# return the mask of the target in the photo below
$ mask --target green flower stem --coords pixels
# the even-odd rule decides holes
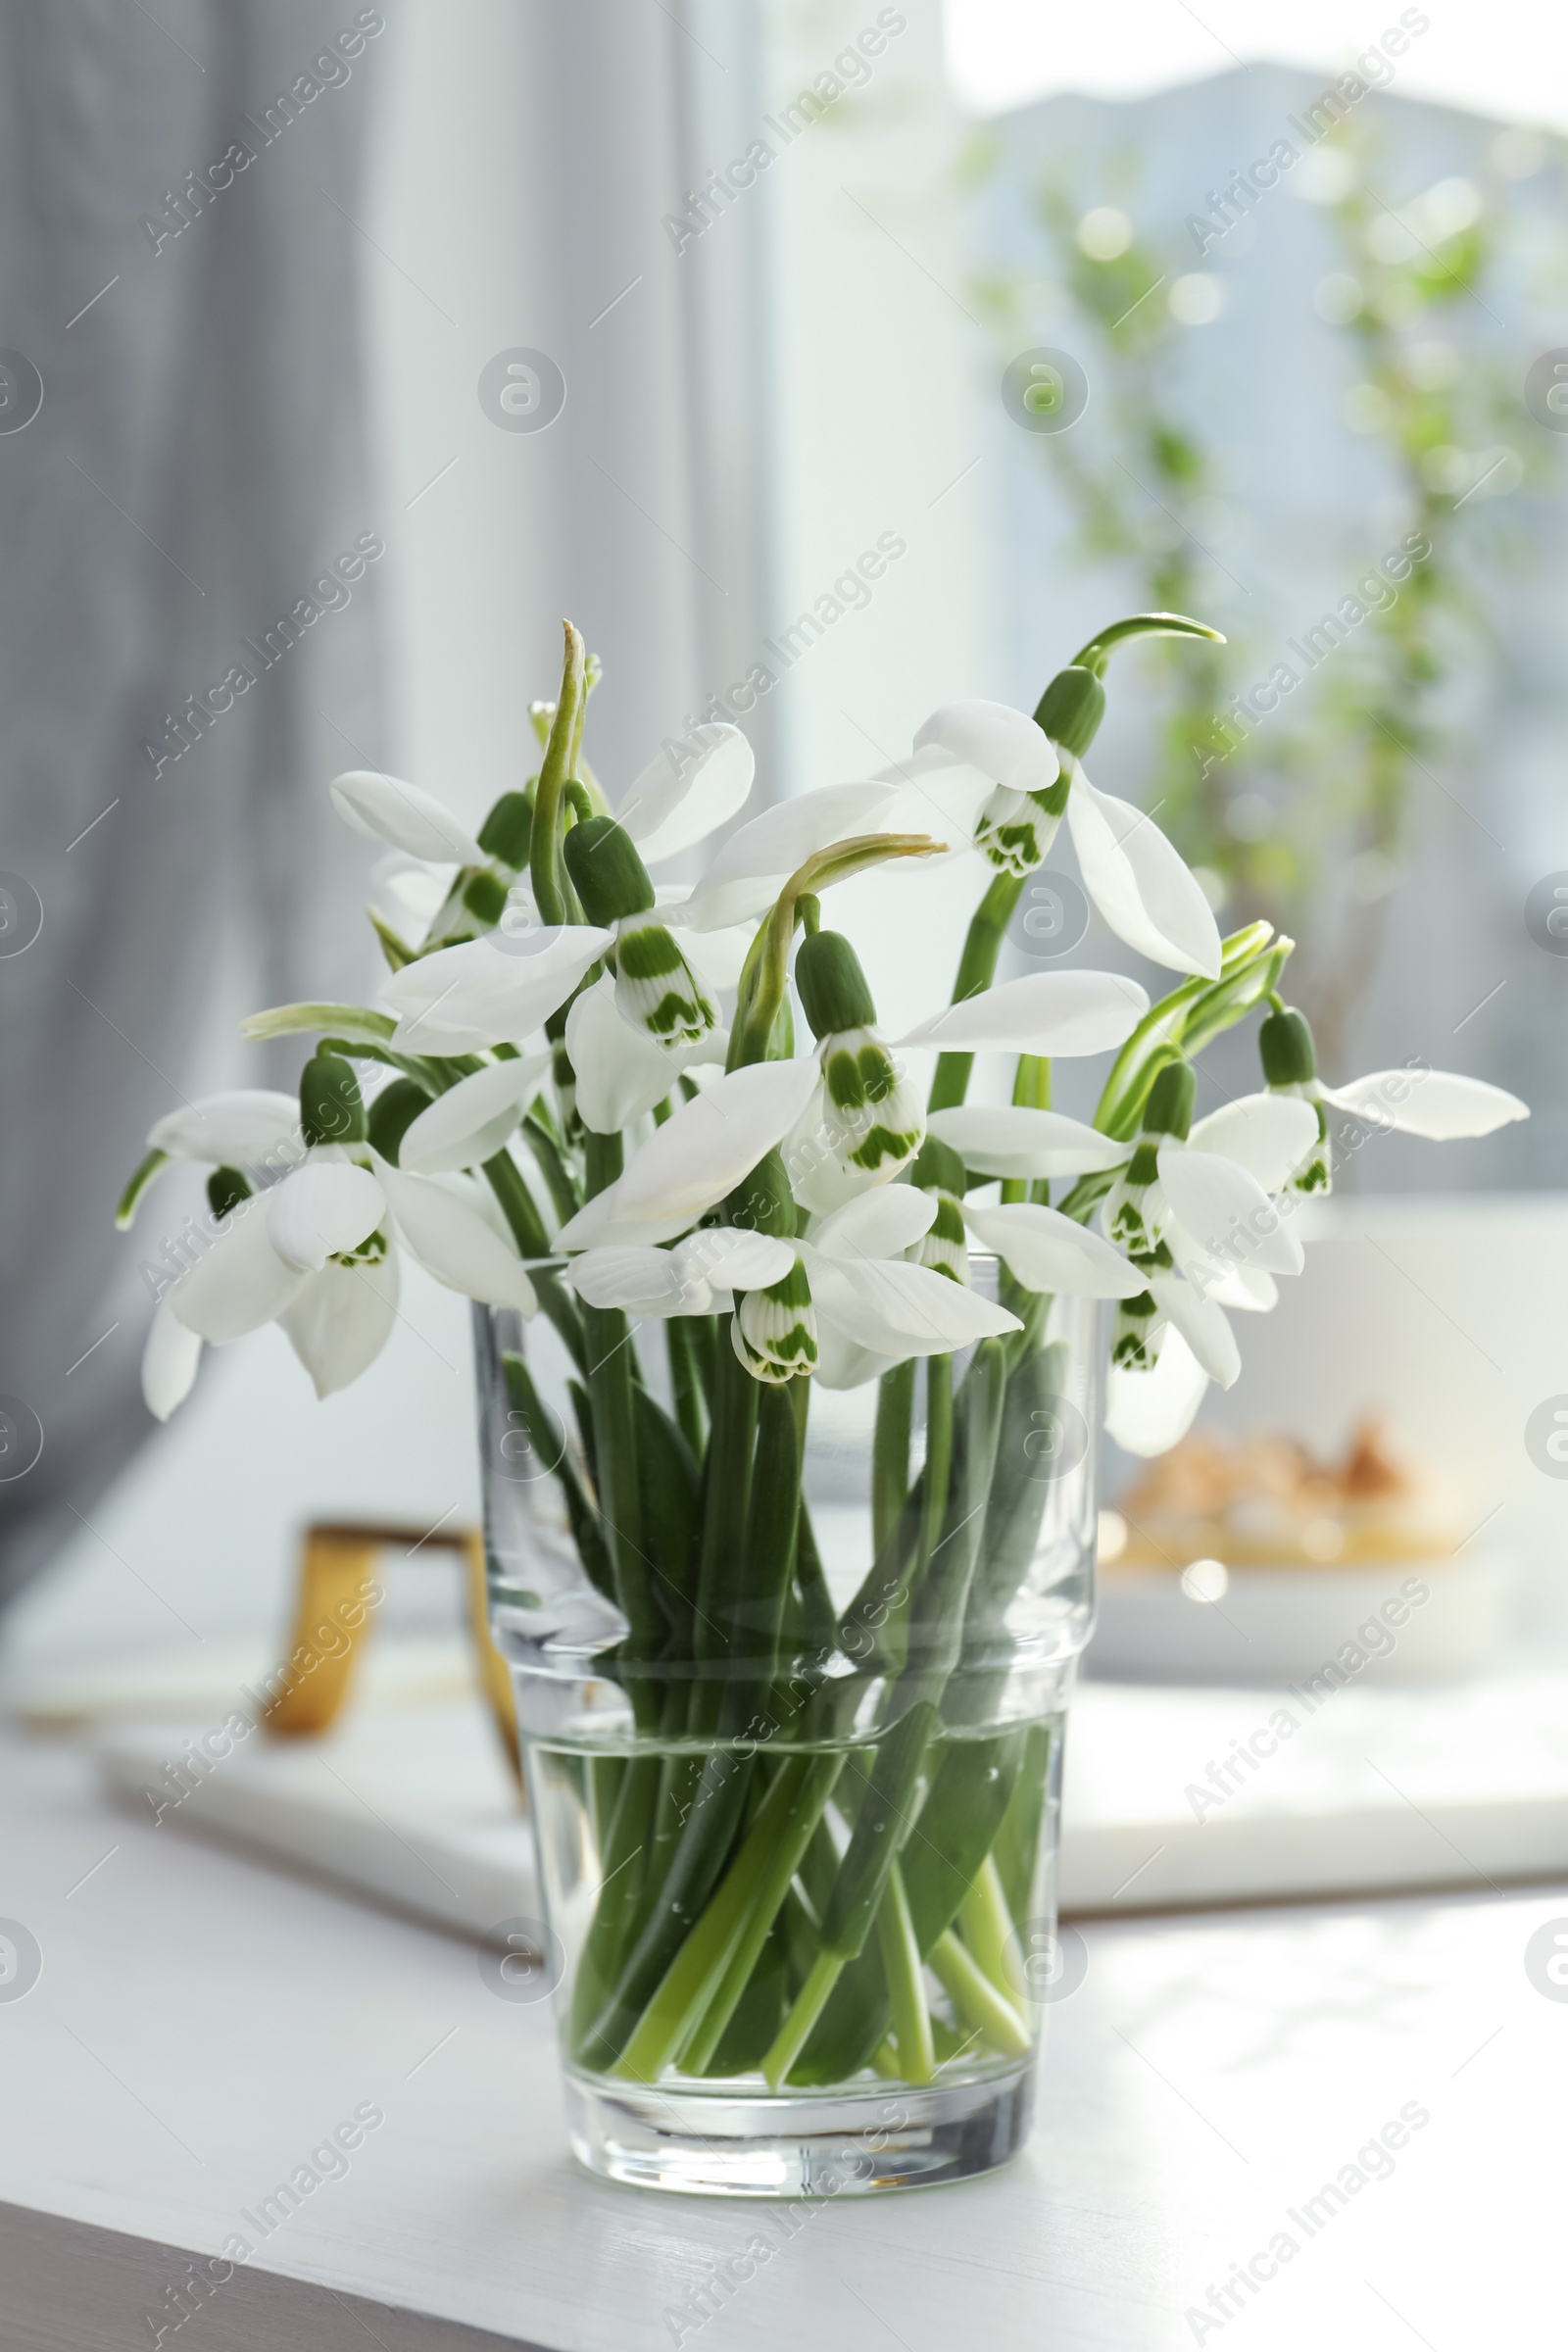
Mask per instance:
[[[980,1967],[1010,2005],[1021,2009],[1026,1995],[1013,1926],[994,1855],[988,1854],[961,1903],[958,1916],[965,1942]]]
[[[564,1224],[583,1205],[576,1184],[555,1138],[535,1113],[530,1111],[521,1122],[522,1131],[545,1182],[558,1217]]]
[[[771,1690],[777,1669],[780,1628],[793,1573],[799,1519],[801,1468],[800,1432],[790,1385],[765,1388],[757,1403],[757,1442],[751,1484],[747,1539],[722,1589],[711,1592],[710,1604],[722,1640],[728,1666],[722,1689],[719,1728],[730,1736],[767,1739],[775,1734],[770,1712]]]
[[[623,1311],[583,1305],[580,1310],[586,1358],[586,1381],[592,1408],[600,1512],[614,1576],[616,1600],[630,1628],[622,1649],[622,1666],[644,1667],[662,1648],[663,1628],[637,1536],[639,1521],[638,1456],[631,1328]],[[623,1165],[622,1138],[588,1134],[585,1150],[588,1194],[593,1198],[616,1179]],[[629,1694],[642,1729],[653,1729],[648,1717],[660,1700],[634,1674]]]
[[[954,1404],[952,1356],[944,1354],[926,1358],[926,1439],[927,1454],[919,1546],[912,1571],[912,1581],[924,1576],[937,1545],[937,1539],[947,1514],[953,1460]]]
[[[837,1619],[806,1499],[803,1494],[800,1510],[796,1557],[796,1579],[803,1608],[806,1645],[818,1654],[831,1651],[837,1644]]]
[[[615,1599],[614,1575],[598,1516],[577,1475],[561,1423],[539,1396],[522,1354],[503,1351],[501,1361],[509,1404],[523,1426],[523,1432],[541,1458],[552,1464],[564,1495],[568,1520],[584,1570],[597,1591],[607,1599]]]
[[[682,2049],[703,2020],[745,1938],[780,1838],[792,1828],[792,1813],[808,1764],[806,1758],[787,1759],[762,1803],[738,1853],[700,1921],[687,1936],[626,2045],[613,2073],[651,2083]],[[752,1953],[747,1978],[784,1893],[781,1886]],[[702,2072],[702,2063],[694,2057],[688,2072]]]
[[[657,1755],[639,1754],[629,1759],[618,1790],[603,1849],[600,1894],[578,1966],[572,1996],[570,2041],[580,2057],[590,2046],[593,2024],[606,2001],[640,1906],[642,1877],[662,1780],[661,1761]]]
[[[1200,975],[1186,980],[1152,1006],[1123,1045],[1102,1089],[1094,1123],[1102,1133],[1128,1140],[1136,1133],[1144,1102],[1158,1068],[1238,1018],[1271,986],[1273,928],[1261,920],[1234,934],[1222,943],[1221,974],[1214,983]],[[1233,986],[1245,976],[1255,976],[1255,995]],[[1224,1011],[1214,1020],[1215,999]]]
[[[930,1955],[930,1965],[964,2019],[1004,2055],[1016,2058],[1027,2057],[1032,2046],[1028,2030],[1015,2010],[991,1982],[956,1936],[950,1930],[939,1938]]]
[[[879,1557],[894,1531],[906,1500],[916,1362],[912,1356],[884,1375],[878,1385],[872,1470],[872,1552]]]
[[[972,1882],[1016,1810],[1017,1777],[1030,1750],[1027,1735],[1008,1733],[984,1739],[945,1740],[933,1770],[929,1754],[924,1761],[931,1778],[925,1801],[898,1857],[919,1953],[926,1956],[955,1920]],[[795,2071],[794,2080],[815,2085],[849,2080],[868,2063],[892,2016],[885,1977],[875,1947],[869,1947],[842,1974],[828,2008]],[[1038,1835],[1039,1808],[1031,1818]]]
[[[769,1822],[766,1840],[772,1848],[752,1899],[744,1929],[707,2009],[698,2020],[680,2062],[683,2072],[696,2076],[706,2073],[760,1960],[792,1881],[817,1832],[844,1761],[841,1754],[788,1759],[774,1789],[799,1763],[803,1770],[791,1783],[792,1793],[780,1828]],[[758,1838],[772,1797],[771,1790],[747,1844]]]
[[[707,1420],[702,1385],[691,1328],[693,1318],[676,1315],[665,1319],[665,1337],[676,1420],[698,1460],[702,1458],[706,1436]]]
[[[858,1806],[854,1829],[824,1914],[822,1929],[823,1946],[847,1959],[858,1956],[874,1919],[900,1841],[909,1827],[909,1807],[926,1749],[938,1720],[937,1708],[928,1700],[919,1701],[898,1721],[874,1752],[872,1770]]]
[[[816,2024],[850,1956],[827,1948],[820,1951],[776,2038],[762,2061],[762,2071],[772,2089],[777,2091],[785,2081]]]
[[[894,1862],[877,1915],[878,1937],[891,1999],[895,2041],[902,2078],[912,2084],[931,2082],[935,2065],[930,2017],[926,2002],[922,1965],[900,1867]]]
[[[549,1255],[549,1242],[537,1209],[518,1167],[505,1148],[482,1164],[482,1171],[497,1199],[523,1258],[535,1258]],[[579,1373],[586,1375],[587,1363],[584,1313],[548,1269],[541,1269],[532,1278],[542,1310],[559,1333]]]
[[[987,1338],[977,1346],[956,1405],[953,1473],[944,1533],[914,1592],[910,1607],[906,1667],[899,1685],[899,1697],[939,1703],[959,1654],[963,1617],[979,1555],[981,1536],[996,1465],[1005,1391],[1006,1353],[1000,1340]]]
[[[699,1676],[693,1687],[689,1729],[694,1736],[710,1736],[719,1724],[724,1671],[730,1656],[730,1629],[747,1566],[746,1549],[754,1446],[761,1386],[738,1362],[725,1333],[714,1369],[713,1423],[709,1446],[693,1653]]]
[[[953,1002],[956,1004],[992,986],[1003,940],[1023,889],[1024,878],[1003,873],[995,877],[971,919],[953,991]],[[974,1057],[972,1053],[946,1053],[939,1055],[928,1105],[933,1110],[955,1106],[963,1102]]]
[[[584,705],[585,647],[578,630],[569,621],[564,622],[564,656],[561,689],[536,790],[530,851],[530,873],[535,903],[542,924],[557,925],[567,919],[567,903],[561,850],[562,808],[564,788],[572,773],[572,759]]]
[[[731,1749],[712,1748],[704,1755],[691,1802],[662,1882],[649,1901],[645,1886],[640,1922],[612,1992],[580,2047],[585,2062],[596,2069],[612,2067],[689,1935],[692,1922],[700,1918],[719,1879],[751,1791],[753,1761]],[[668,1788],[661,1788],[661,1807],[669,1803]]]
[[[1066,1372],[1064,1343],[1056,1342],[1020,1361],[1007,1380],[994,1474],[987,1500],[979,1562],[967,1595],[962,1626],[963,1691],[961,1713],[964,1721],[985,1720],[1004,1678],[1004,1666],[988,1666],[1005,1641],[1004,1620],[1033,1559],[1050,1492],[1051,1459],[1037,1457],[1054,1425]]]
[[[928,1744],[940,1726],[940,1699],[959,1651],[963,1612],[975,1564],[985,1497],[994,1468],[1004,1395],[1004,1357],[998,1342],[986,1341],[977,1349],[962,1389],[962,1415],[953,1458],[957,1476],[943,1518],[948,1531],[930,1552],[908,1609],[907,1660],[890,1705],[906,1709],[875,1751],[870,1776],[823,1918],[822,1946],[846,1962],[858,1958],[878,1910],[902,1835],[906,1835]],[[814,1969],[763,2066],[772,2081],[779,2081],[802,2050],[815,2017],[800,2033],[808,1991],[814,1998],[823,1979]],[[940,1457],[942,1415],[928,1400],[928,1425],[935,1419]],[[928,1488],[929,1525],[935,1523],[935,1479]],[[954,1911],[968,1882],[965,1876],[953,1893]]]
[[[990,1852],[1012,1922],[1019,1926],[1037,1910],[1034,1887],[1042,1821],[1054,1769],[1059,1773],[1059,1755],[1053,1757],[1053,1726],[1049,1723],[1036,1723],[1026,1732],[1012,1791]]]
[[[527,1259],[550,1256],[550,1244],[539,1210],[515,1162],[504,1149],[482,1163],[482,1171],[498,1200],[521,1254]]]
[[[821,890],[892,858],[940,855],[942,845],[924,836],[880,834],[857,837],[834,844],[808,858],[783,887],[768,919],[754,941],[742,972],[727,1067],[731,1070],[767,1058],[774,1039],[774,1025],[785,1004],[789,951],[798,917],[804,917]]]
[[[751,1759],[730,1748],[675,1754],[662,1778],[634,1941],[584,2049],[589,2063],[607,2067],[617,2058],[717,1882],[747,1800],[752,1775]],[[709,1445],[697,1590],[690,1652],[696,1673],[687,1701],[686,1734],[696,1740],[712,1739],[734,1702],[726,1670],[748,1569],[747,1528],[760,1388],[725,1347],[715,1367],[712,1433]],[[602,1456],[612,1447],[595,1396],[595,1423]],[[785,1533],[792,1544],[797,1504],[793,1495],[786,1510]],[[619,1140],[589,1138],[591,1191],[594,1146]],[[794,1417],[785,1399],[784,1416],[793,1444]]]
[[[1011,1102],[1015,1105],[1049,1110],[1052,1106],[1052,1066],[1049,1057],[1020,1054],[1017,1059]],[[1049,1205],[1049,1185],[1033,1185],[1028,1179],[1004,1179],[1000,1190],[1003,1202],[1011,1203],[1042,1200]]]
[[[1086,668],[1099,677],[1104,676],[1109,651],[1123,641],[1141,636],[1182,637],[1206,641],[1218,645],[1226,644],[1224,636],[1210,626],[1174,612],[1156,612],[1130,616],[1103,629],[1074,657],[1073,666]]]

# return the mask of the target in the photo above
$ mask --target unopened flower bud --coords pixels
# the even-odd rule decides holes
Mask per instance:
[[[368,1125],[363,1099],[351,1063],[333,1054],[318,1052],[305,1064],[300,1083],[301,1128],[306,1144],[313,1147],[329,1144],[347,1145],[367,1141]]]

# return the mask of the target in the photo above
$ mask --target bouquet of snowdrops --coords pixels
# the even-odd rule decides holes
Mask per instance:
[[[1028,1898],[1028,1726],[988,1727],[980,1692],[1038,1537],[1044,1487],[1010,1473],[1060,1382],[1054,1301],[1109,1301],[1108,1425],[1121,1446],[1152,1454],[1184,1433],[1209,1380],[1229,1387],[1240,1369],[1228,1309],[1263,1310],[1303,1261],[1290,1207],[1330,1185],[1328,1107],[1429,1138],[1485,1134],[1525,1107],[1494,1087],[1414,1064],[1330,1090],[1318,1078],[1307,1023],[1280,995],[1292,942],[1257,922],[1222,941],[1204,893],[1153,822],[1085,775],[1112,649],[1143,634],[1212,637],[1199,622],[1154,612],[1105,628],[1049,684],[1033,715],[978,700],[936,710],[896,768],[779,803],[733,829],[694,887],[658,888],[650,873],[742,814],[754,774],[746,738],[718,723],[667,742],[612,812],[581,750],[592,668],[570,624],[559,699],[537,707],[539,773],[498,800],[475,835],[416,786],[359,771],[330,787],[345,820],[396,851],[373,920],[391,971],[378,1007],[302,1003],[255,1015],[249,1036],[317,1035],[298,1094],[221,1094],[160,1119],[120,1208],[123,1224],[166,1162],[209,1161],[210,1220],[166,1249],[144,1372],[149,1407],[165,1417],[189,1390],[201,1349],[278,1320],[323,1396],[360,1375],[391,1335],[403,1249],[442,1282],[491,1307],[548,1319],[569,1363],[572,1427],[561,1427],[520,1347],[504,1356],[510,1403],[540,1446],[599,1621],[594,1670],[624,1690],[639,1753],[596,1794],[602,1885],[571,2000],[575,2061],[640,2081],[760,2067],[771,2084],[845,2081],[866,2065],[929,2082],[937,2047],[924,1969],[946,1989],[953,2025],[1001,2055],[1028,2045],[1007,1940]],[[879,1012],[852,941],[825,921],[836,883],[940,857],[976,900],[949,1004]],[[1157,1004],[1123,974],[1060,968],[996,981],[1008,920],[1065,818],[1088,896],[1119,940],[1181,977]],[[812,1389],[877,1384],[867,1557],[853,1600],[826,1581],[801,1479]],[[1197,1118],[1193,1057],[1220,1032],[1257,1014],[1261,1085]],[[1051,1108],[1054,1057],[1114,1054],[1092,1125]],[[1013,1058],[1009,1103],[966,1101],[975,1054]],[[787,1678],[792,1739],[759,1754]],[[935,1051],[924,1102],[902,1056]]]

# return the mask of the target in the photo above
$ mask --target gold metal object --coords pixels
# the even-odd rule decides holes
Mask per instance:
[[[482,1537],[472,1530],[420,1531],[382,1523],[317,1523],[306,1530],[293,1633],[283,1661],[281,1685],[263,1715],[264,1729],[274,1738],[315,1738],[332,1728],[348,1699],[357,1664],[382,1594],[375,1573],[379,1554],[399,1546],[409,1553],[427,1546],[461,1554],[466,1564],[469,1625],[482,1690],[516,1779],[521,1780],[517,1728],[508,1668],[490,1638]]]

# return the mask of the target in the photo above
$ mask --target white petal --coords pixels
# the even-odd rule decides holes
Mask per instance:
[[[795,1246],[780,1238],[729,1227],[705,1227],[678,1244],[671,1254],[682,1283],[705,1283],[713,1290],[727,1292],[764,1289],[781,1280],[795,1261]]]
[[[1299,1274],[1305,1259],[1298,1237],[1274,1202],[1244,1167],[1217,1154],[1168,1141],[1157,1152],[1159,1177],[1168,1211],[1199,1250],[1222,1262],[1238,1262],[1276,1274]]]
[[[203,1344],[199,1335],[178,1321],[167,1297],[156,1308],[143,1354],[141,1369],[142,1393],[149,1411],[161,1422],[166,1421],[190,1392],[196,1376]]]
[[[879,829],[931,833],[961,851],[971,848],[978,815],[997,788],[990,775],[935,742],[913,752],[909,758],[879,771],[870,779],[873,784],[898,788],[890,807],[879,819]]]
[[[565,1046],[577,1079],[577,1108],[587,1127],[600,1134],[618,1133],[671,1093],[680,1064],[651,1038],[628,1022],[616,1008],[614,978],[607,973],[599,983],[576,998],[566,1018]]]
[[[498,947],[490,936],[436,952],[408,965],[390,979],[382,991],[383,1002],[400,1017],[394,1043],[415,1053],[462,1051],[446,1042],[455,1033],[490,1045],[526,1039],[570,996],[581,978],[613,939],[612,930],[580,925],[560,925],[509,939]]]
[[[878,1378],[906,1357],[878,1352],[859,1346],[827,1317],[817,1317],[818,1361],[811,1379],[817,1388],[840,1392],[855,1389]]]
[[[935,1196],[911,1185],[892,1183],[857,1196],[831,1213],[810,1237],[812,1247],[826,1256],[837,1258],[891,1258],[901,1254],[928,1232],[939,1210]]]
[[[323,1398],[353,1383],[376,1359],[390,1337],[396,1320],[400,1279],[397,1252],[390,1248],[382,1259],[356,1261],[351,1267],[331,1262],[308,1281],[291,1306],[278,1318],[301,1363],[311,1375],[318,1398]]]
[[[692,969],[712,996],[737,988],[758,928],[755,919],[717,929],[705,929],[697,941],[680,943]],[[660,913],[676,927],[685,923],[687,893],[681,892],[680,904],[661,902]]]
[[[1122,1045],[1150,1007],[1147,993],[1123,975],[1084,970],[1030,974],[982,992],[949,1007],[907,1033],[898,1044],[968,1051],[1019,1051],[1047,1056],[1069,1056],[1100,1053]]]
[[[1209,1381],[1177,1328],[1166,1327],[1153,1370],[1144,1373],[1113,1368],[1108,1376],[1105,1430],[1122,1450],[1144,1457],[1157,1455],[1178,1443],[1192,1425]]]
[[[481,866],[488,862],[472,834],[439,800],[419,787],[377,771],[356,770],[339,775],[328,788],[339,814],[359,833],[383,840],[420,860]]]
[[[160,1119],[149,1132],[148,1146],[179,1158],[254,1168],[280,1158],[303,1158],[305,1148],[301,1135],[298,1096],[258,1090],[238,1090],[205,1097]]]
[[[501,1150],[517,1126],[522,1111],[539,1090],[541,1079],[551,1065],[549,1053],[494,1063],[466,1077],[435,1101],[410,1124],[399,1149],[399,1166],[413,1173],[434,1174],[478,1165]]]
[[[1108,1169],[1122,1164],[1130,1156],[1130,1147],[1063,1114],[1021,1106],[990,1106],[965,1104],[930,1113],[927,1131],[956,1150],[973,1174],[1020,1178],[1049,1178]]]
[[[973,1291],[931,1270],[900,1260],[850,1260],[829,1258],[801,1244],[818,1315],[832,1321],[856,1345],[895,1357],[949,1352],[981,1338],[1021,1328],[1017,1318]]]
[[[270,1242],[265,1201],[255,1200],[234,1210],[218,1239],[177,1282],[168,1296],[172,1312],[185,1327],[213,1345],[224,1345],[253,1332],[284,1311],[310,1277],[285,1263]]]
[[[969,700],[939,707],[921,726],[913,739],[916,753],[936,744],[956,760],[977,768],[999,786],[1022,793],[1047,790],[1057,778],[1060,767],[1055,749],[1042,728],[1027,714],[1004,705],[983,700]]]
[[[1147,814],[1124,802],[1097,791],[1076,766],[1068,804],[1068,818],[1085,887],[1111,930],[1137,951],[1168,968],[1217,978],[1222,951],[1214,916],[1201,888],[1170,843]]]
[[[458,868],[449,862],[436,866],[407,858],[403,853],[394,853],[377,862],[371,873],[371,906],[394,930],[412,943],[421,939],[448,897]]]
[[[666,1313],[677,1303],[681,1276],[671,1252],[657,1248],[620,1246],[591,1249],[572,1260],[560,1279],[589,1305],[603,1309],[616,1308],[635,1313]]]
[[[1098,1234],[1045,1204],[1021,1202],[965,1208],[965,1221],[976,1238],[1002,1257],[1018,1281],[1031,1291],[1100,1298],[1131,1298],[1148,1288],[1146,1279],[1119,1250]]]
[[[1429,1140],[1463,1140],[1489,1135],[1504,1124],[1530,1116],[1529,1105],[1502,1089],[1460,1074],[1408,1067],[1368,1074],[1340,1089],[1321,1089],[1324,1101],[1371,1124]]]
[[[1318,1125],[1315,1107],[1298,1098],[1260,1092],[1239,1098],[1194,1124],[1188,1139],[1189,1150],[1218,1153],[1243,1167],[1266,1193],[1279,1192],[1318,1141]]]
[[[264,1197],[269,1239],[283,1263],[300,1273],[319,1273],[329,1256],[358,1248],[379,1224],[387,1206],[382,1189],[369,1170],[348,1162],[313,1159]]]
[[[690,929],[708,931],[731,926],[767,908],[785,880],[813,853],[838,841],[880,829],[881,817],[897,796],[888,784],[864,782],[822,787],[779,804],[749,822],[726,842],[680,915]]]
[[[394,1217],[411,1251],[435,1279],[454,1291],[488,1304],[516,1307],[525,1317],[536,1312],[537,1300],[533,1287],[514,1249],[500,1237],[477,1205],[478,1187],[459,1178],[436,1179],[406,1174],[378,1160],[377,1166]]]
[[[1241,1371],[1239,1350],[1224,1312],[1212,1298],[1202,1296],[1180,1276],[1156,1275],[1149,1286],[1160,1310],[1176,1328],[1206,1376],[1225,1390],[1233,1386]]]
[[[740,729],[725,723],[703,723],[660,753],[631,785],[616,817],[638,847],[645,863],[659,862],[703,839],[735,814],[749,796],[756,768],[752,746]]]
[[[634,1238],[650,1241],[676,1236],[738,1185],[788,1131],[819,1082],[815,1059],[760,1062],[727,1074],[678,1109],[640,1149],[621,1177],[569,1221],[558,1238],[563,1249],[580,1249],[608,1239],[617,1225],[649,1228]]]
[[[845,1205],[890,1184],[901,1170],[889,1165],[870,1172],[844,1166],[824,1117],[824,1090],[817,1086],[780,1148],[796,1202],[818,1219],[830,1217]]]
[[[727,1062],[731,1041],[731,1031],[716,1027],[704,1032],[700,1038],[683,1042],[663,1051],[671,1067],[677,1072],[700,1067],[715,1067],[721,1070]]]

